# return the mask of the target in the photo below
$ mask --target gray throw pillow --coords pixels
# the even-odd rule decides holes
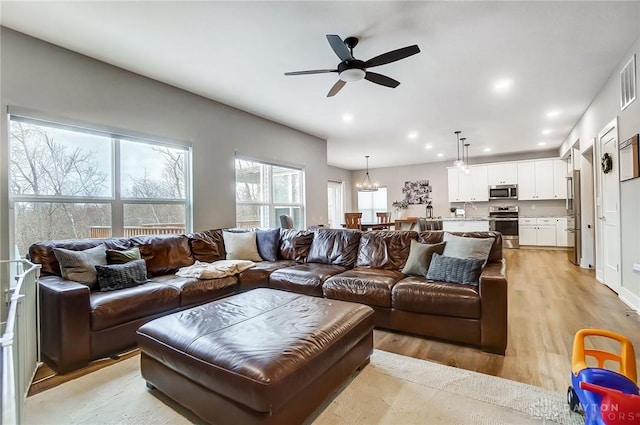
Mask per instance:
[[[142,259],[141,256],[140,251],[138,247],[136,247],[126,250],[118,250],[108,249],[106,252],[107,260],[107,264],[122,264],[127,263],[133,261]]]
[[[483,260],[483,265],[486,264],[490,251],[495,239],[494,237],[486,238],[463,237],[444,232],[443,240],[446,244],[443,253],[444,256],[459,258],[479,258]]]
[[[77,251],[60,248],[53,248],[54,254],[60,265],[61,274],[64,279],[70,280],[85,284],[91,288],[95,287],[96,281],[96,265],[106,265],[106,246],[102,244],[92,248],[81,251]]]
[[[435,253],[442,254],[446,244],[443,242],[436,244],[422,244],[415,240],[411,240],[409,256],[405,265],[401,272],[408,275],[425,276],[429,268],[433,254]]]
[[[474,285],[478,285],[483,266],[483,259],[467,258],[465,259],[445,256],[434,253],[426,277],[429,280],[465,284]]]
[[[280,228],[273,228],[275,229],[264,230],[256,229],[256,237],[258,253],[263,260],[268,261],[276,261],[279,249],[280,233]]]
[[[241,232],[239,233],[235,232],[223,231],[223,236],[227,260],[238,260],[263,261],[259,254],[257,249],[256,236],[256,232]]]
[[[147,281],[147,274],[146,265],[144,260],[135,260],[122,264],[116,264],[103,266],[99,265],[94,266],[96,269],[97,281],[101,291],[109,291],[127,288],[137,286]]]

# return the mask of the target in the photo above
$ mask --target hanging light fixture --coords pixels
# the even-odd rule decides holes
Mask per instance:
[[[461,151],[462,151],[461,165],[457,166],[459,167],[461,171],[466,171],[467,167],[466,161],[465,158],[465,144],[466,138],[462,137],[463,138],[460,138]]]
[[[365,155],[366,161],[366,172],[364,177],[361,183],[357,185],[358,191],[363,192],[373,192],[378,190],[378,185],[374,183],[371,182],[371,179],[369,174],[368,165],[369,155],[367,155],[366,157]]]
[[[460,159],[460,138],[459,136],[461,132],[460,130],[453,132],[456,134],[457,138],[457,153],[458,151],[457,159],[458,160],[454,161],[454,166],[459,168],[463,166],[464,165],[464,161]]]
[[[466,158],[464,167],[464,171],[467,175],[471,174],[471,171],[469,161],[468,150],[470,145],[469,143],[465,143],[464,145],[464,149],[466,153]],[[463,154],[463,160],[465,156],[465,155],[464,151]]]

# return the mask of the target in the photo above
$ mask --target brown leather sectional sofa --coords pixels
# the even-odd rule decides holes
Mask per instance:
[[[270,287],[309,295],[362,303],[375,309],[375,326],[479,347],[488,352],[504,354],[507,341],[507,286],[506,265],[502,255],[502,237],[497,232],[454,233],[464,237],[496,237],[478,286],[428,281],[425,277],[403,275],[400,271],[407,261],[411,239],[430,244],[442,241],[443,232],[385,231],[363,232],[350,230],[322,229],[315,232],[281,229],[277,262],[264,261],[236,276],[206,280],[178,277],[173,274],[181,267],[193,264],[196,260],[208,262],[226,258],[222,230],[212,230],[185,235],[145,236],[129,238],[90,239],[42,242],[30,246],[30,260],[42,264],[40,284],[41,322],[41,350],[44,361],[57,371],[63,373],[86,365],[89,361],[115,354],[135,345],[137,329],[144,323],[158,317],[256,287]],[[109,249],[128,249],[137,245],[146,264],[150,282],[135,287],[106,292],[92,291],[83,284],[63,279],[53,249],[57,247],[75,250],[84,250],[104,243]]]

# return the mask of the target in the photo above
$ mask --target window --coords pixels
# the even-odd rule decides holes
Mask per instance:
[[[376,212],[383,212],[387,211],[387,188],[380,187],[377,191],[369,192],[362,192],[358,191],[358,211],[362,212],[362,216],[361,223],[377,223]]]
[[[190,226],[189,172],[190,147],[172,146],[130,137],[10,115],[9,195],[13,214],[13,240],[19,256],[24,256],[32,243],[43,240],[89,238],[167,233],[184,233]]]
[[[304,228],[303,185],[303,170],[276,165],[272,165],[245,159],[237,158],[235,162],[236,180],[236,226],[243,228],[266,227],[279,227],[280,215],[289,215],[293,217],[295,228]]]

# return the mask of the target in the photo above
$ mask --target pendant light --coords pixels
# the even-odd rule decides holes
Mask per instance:
[[[456,134],[457,140],[457,153],[458,151],[457,160],[453,162],[455,163],[453,165],[456,167],[460,168],[464,165],[464,161],[460,159],[460,138],[459,136],[461,132],[460,130],[453,132]]]
[[[465,143],[464,146],[464,150],[466,153],[466,158],[464,167],[464,171],[467,175],[471,174],[471,171],[469,161],[468,150],[470,145],[469,143]],[[464,151],[463,154],[463,160],[465,156],[465,155]],[[463,139],[463,141],[465,140],[467,139]]]
[[[378,191],[378,185],[371,182],[371,179],[369,173],[368,165],[369,155],[365,155],[366,161],[366,172],[364,177],[361,183],[357,185],[358,191],[363,192],[371,192]]]

